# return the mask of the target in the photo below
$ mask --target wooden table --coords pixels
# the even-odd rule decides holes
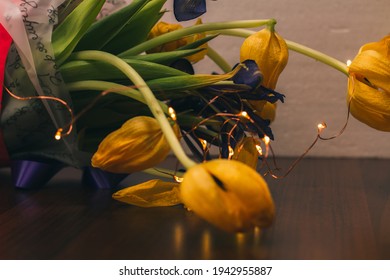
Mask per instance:
[[[28,191],[13,189],[8,169],[0,169],[0,259],[300,259],[390,259],[390,160],[360,159],[304,159],[287,178],[278,180],[267,178],[277,207],[277,214],[274,224],[270,228],[245,234],[231,234],[220,231],[179,206],[162,208],[139,208],[121,203],[110,198],[114,190],[93,190],[82,186],[80,182],[81,172],[70,168],[63,170],[44,187],[38,190]],[[279,158],[279,165],[286,168],[292,160]],[[135,182],[145,179],[132,175],[126,180]]]

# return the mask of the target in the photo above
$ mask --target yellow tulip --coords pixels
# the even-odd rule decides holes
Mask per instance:
[[[276,103],[271,103],[267,101],[263,100],[250,100],[248,101],[254,109],[254,113],[266,120],[274,121],[276,116],[276,107],[277,107]]]
[[[255,61],[263,75],[263,85],[268,88],[275,89],[278,78],[281,73],[287,64],[288,60],[288,48],[286,43],[282,37],[278,33],[273,30],[273,27],[267,27],[246,38],[243,43],[240,50],[240,62],[250,59]]]
[[[258,142],[255,138],[251,137],[244,137],[236,146],[234,149],[234,153],[232,157],[232,160],[237,160],[244,163],[249,166],[256,170],[258,161],[259,154],[256,146],[260,144]]]
[[[161,21],[160,21],[153,27],[149,34],[148,39],[151,39],[158,36],[183,28],[183,26],[179,24],[172,24]],[[148,50],[148,53],[154,53],[172,51],[176,50],[176,49],[186,45],[188,41],[184,38],[182,38],[177,40],[163,44],[150,50]]]
[[[245,231],[258,227],[264,227],[268,226],[272,223],[274,216],[274,204],[266,182],[255,170],[241,162],[235,160],[217,159],[194,166],[187,171],[180,186],[180,192],[183,203],[191,210],[204,219],[222,229],[230,232]]]
[[[170,151],[169,145],[164,136],[156,119],[145,116],[139,116],[131,119],[122,125],[122,127],[105,137],[99,146],[97,151],[92,158],[92,166],[107,171],[115,173],[130,173],[140,171],[154,166],[164,160]]]
[[[208,47],[207,43],[206,43],[202,45],[198,48],[204,49],[190,56],[186,57],[187,59],[193,63],[195,63],[203,59],[207,54],[207,47]],[[198,40],[202,39],[206,37],[205,33],[198,33],[191,36],[186,37],[187,43],[186,42],[187,45],[192,43]],[[197,21],[196,21],[195,25],[199,25],[203,23],[199,17]]]
[[[377,42],[369,43],[361,47],[360,51],[354,59],[349,67],[348,92],[348,100],[350,103],[350,111],[353,116],[360,121],[378,130],[386,131],[390,131],[390,34]]]
[[[173,51],[179,48],[190,44],[198,40],[205,38],[205,33],[199,33],[193,35],[184,37],[174,41],[166,43],[150,50],[148,50],[148,53],[153,53],[162,52]],[[148,38],[151,39],[158,36],[183,28],[183,26],[179,24],[172,24],[161,21],[154,26],[149,34]],[[186,57],[190,62],[195,63],[204,58],[207,53],[207,42],[198,48],[204,49],[190,56]],[[195,24],[196,25],[202,24],[200,17]]]

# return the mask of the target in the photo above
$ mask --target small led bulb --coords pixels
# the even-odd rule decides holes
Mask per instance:
[[[327,127],[326,123],[322,122],[323,123],[319,123],[317,126],[319,134],[320,133]]]
[[[57,140],[59,140],[63,137],[61,136],[63,129],[62,128],[59,128],[55,134],[54,138]]]

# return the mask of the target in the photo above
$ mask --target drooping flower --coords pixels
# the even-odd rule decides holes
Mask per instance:
[[[375,129],[383,131],[390,131],[390,35],[388,35],[378,42],[369,43],[361,47],[358,54],[353,60],[349,68],[348,91],[348,102],[350,102],[350,112],[355,118]]]
[[[276,86],[279,76],[287,64],[289,54],[287,45],[283,38],[270,26],[259,31],[245,39],[241,47],[240,54],[240,60],[243,61],[250,59],[255,60],[263,76],[263,80],[262,85],[267,88],[274,90]],[[273,121],[275,118],[276,105],[271,102],[257,101],[251,101],[249,102],[256,110],[256,114],[265,119]]]
[[[181,38],[174,41],[169,42],[148,50],[148,53],[155,53],[173,51],[177,49],[193,43],[206,37],[205,33],[198,33],[193,35],[192,35]],[[161,21],[153,27],[149,34],[148,38],[151,39],[170,32],[183,28],[183,26],[179,24],[173,24]],[[187,57],[186,58],[193,63],[197,62],[204,58],[207,53],[207,42],[198,47],[202,50],[194,54]],[[200,20],[199,18],[195,24],[196,25],[202,24],[201,18]]]
[[[151,39],[164,34],[183,28],[184,27],[180,24],[173,24],[162,21],[160,21],[153,27],[148,36],[149,39]],[[152,49],[148,50],[148,53],[154,53],[171,51],[175,50],[180,47],[184,46],[187,42],[185,38],[180,38],[180,39],[170,42],[161,45]]]
[[[288,60],[288,48],[286,43],[282,37],[271,27],[267,27],[246,38],[243,43],[240,50],[240,60],[243,61],[250,59],[256,61],[257,64],[263,76],[263,85],[268,88],[275,89],[278,78],[281,73],[287,64]]]
[[[257,147],[259,147],[259,143],[258,142],[255,138],[251,137],[244,137],[236,146],[234,150],[234,155],[233,153],[232,159],[235,160],[242,162],[256,170],[259,155]]]
[[[131,119],[124,123],[121,128],[113,132],[103,139],[93,157],[91,162],[93,167],[99,168],[105,171],[116,173],[130,173],[140,171],[154,166],[164,160],[170,151],[169,145],[164,136],[156,119],[145,116],[139,116]]]
[[[185,21],[193,19],[198,17],[206,12],[206,0],[174,0],[174,14],[177,21]]]
[[[202,218],[224,230],[232,232],[249,230],[255,227],[265,227],[270,225],[274,217],[274,204],[266,182],[255,170],[241,162],[234,160],[217,159],[194,166],[187,171],[180,186],[181,197],[184,204]]]
[[[187,59],[193,63],[195,63],[203,59],[207,54],[207,43],[205,43],[198,47],[204,50],[202,50],[194,54],[187,57]],[[204,33],[197,33],[191,36],[185,37],[186,41],[187,41],[186,45],[190,44],[194,42],[202,39],[206,37],[206,34]],[[195,25],[200,25],[202,24],[202,20],[200,18],[196,21]]]
[[[253,108],[255,113],[262,118],[266,120],[274,121],[276,116],[276,103],[269,103],[271,102],[260,100],[262,101],[250,101],[250,103]]]

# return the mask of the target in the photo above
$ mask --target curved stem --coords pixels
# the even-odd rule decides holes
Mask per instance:
[[[312,58],[325,64],[332,67],[337,70],[348,76],[348,69],[346,64],[330,56],[318,51],[292,41],[285,40],[288,47],[291,50]],[[245,38],[255,33],[254,31],[242,29],[230,29],[228,30],[219,30],[209,33],[216,33],[224,35],[232,36],[241,37]]]
[[[348,76],[349,76],[348,69],[346,64],[334,58],[323,53],[305,46],[292,41],[286,40],[285,40],[287,45],[289,49],[302,54],[310,57],[323,63],[328,65],[341,72]]]
[[[159,124],[173,152],[178,159],[187,169],[197,164],[187,156],[181,146],[170,124],[157,100],[152,92],[140,75],[128,64],[123,60],[112,54],[100,51],[81,51],[71,55],[70,59],[91,60],[103,61],[116,67],[126,75],[134,84],[142,94],[149,108]]]
[[[253,20],[233,21],[213,23],[207,23],[179,29],[153,38],[141,43],[134,47],[125,51],[118,55],[120,57],[132,56],[137,55],[143,52],[168,42],[174,41],[186,36],[198,33],[206,32],[215,30],[219,30],[235,28],[248,28],[257,27],[268,24],[277,22],[273,19],[268,19],[264,20]]]
[[[228,62],[217,52],[212,48],[213,47],[208,46],[207,51],[207,56],[212,60],[226,73],[231,71],[232,69],[232,68]]]

